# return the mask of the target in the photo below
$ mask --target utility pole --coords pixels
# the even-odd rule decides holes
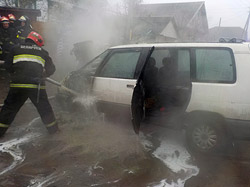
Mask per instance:
[[[48,13],[47,11],[48,17],[48,21],[50,21],[51,10],[52,4],[51,0],[47,0],[47,5],[48,5],[47,9],[48,7]]]
[[[134,20],[135,13],[137,6],[143,1],[141,0],[126,0],[128,1],[124,1],[127,2],[127,6],[128,10],[127,9],[128,13],[127,11],[128,15],[128,21],[127,30],[128,34],[126,34],[128,38],[128,40],[130,43],[133,38],[133,34]]]
[[[248,16],[243,32],[242,35],[242,39],[247,40],[248,40],[248,30],[250,18],[250,10]]]
[[[133,35],[132,30],[133,23],[134,9],[133,0],[129,0],[128,3],[128,33],[129,31],[128,36],[129,41],[133,40],[132,39],[132,33]]]
[[[220,17],[219,24],[219,28],[221,25],[221,19]]]

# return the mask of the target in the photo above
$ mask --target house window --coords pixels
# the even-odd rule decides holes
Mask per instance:
[[[234,60],[229,49],[197,49],[195,50],[196,62],[196,80],[202,82],[206,82],[225,83],[231,83],[235,81],[234,64]]]

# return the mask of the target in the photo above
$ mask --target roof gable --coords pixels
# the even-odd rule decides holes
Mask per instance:
[[[193,18],[202,7],[204,7],[204,2],[190,2],[186,3],[172,3],[152,4],[142,4],[138,6],[138,9],[136,15],[140,17],[145,17],[149,16],[154,17],[174,17],[177,25],[179,27],[186,27],[187,25]]]
[[[178,37],[177,30],[176,30],[174,25],[173,22],[170,22],[163,30],[160,34],[167,37],[176,38],[177,40]]]
[[[159,36],[161,35],[166,37],[177,38],[177,32],[176,25],[173,18],[161,17],[137,17],[134,21],[134,27],[133,31],[135,38],[148,37],[154,37]]]
[[[135,32],[142,33],[148,33],[153,32],[154,34],[158,34],[162,32],[163,30],[168,24],[172,19],[173,18],[156,17],[138,17],[135,21]]]
[[[135,21],[135,25],[134,30],[136,34],[149,34],[151,33],[156,34],[160,34],[166,27],[169,23],[173,21],[173,19],[172,18],[160,17],[138,17]]]

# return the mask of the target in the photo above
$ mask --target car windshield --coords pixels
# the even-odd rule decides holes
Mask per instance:
[[[90,75],[94,75],[97,69],[101,63],[105,58],[108,54],[110,50],[107,50],[105,51],[96,57],[80,69],[79,71],[85,72],[89,74]]]

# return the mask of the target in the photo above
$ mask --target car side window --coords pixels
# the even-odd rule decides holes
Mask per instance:
[[[228,49],[197,49],[195,50],[196,62],[196,80],[202,82],[207,82],[226,83],[233,83],[235,80],[234,65],[234,61],[233,57]]]
[[[152,54],[151,57],[153,57],[155,59],[156,63],[156,67],[159,69],[163,66],[162,61],[164,57],[170,57],[170,53],[169,49],[155,49]]]
[[[190,72],[190,53],[188,49],[179,49],[178,52],[178,72]]]
[[[190,49],[186,48],[175,48],[171,47],[173,48],[162,48],[158,49],[156,48],[152,54],[151,57],[155,59],[156,64],[155,67],[158,68],[158,85],[161,87],[168,87],[171,85],[185,85],[190,82],[190,64],[191,60]]]
[[[183,85],[181,84],[186,84],[190,82],[190,62],[191,60],[190,55],[190,51],[187,49],[178,49],[177,59],[178,69],[178,84]]]
[[[165,57],[169,57],[173,59],[175,59],[175,63],[177,63],[178,68],[178,72],[182,72],[187,71],[185,72],[190,72],[190,52],[188,49],[170,48],[172,49],[168,48],[170,49],[155,49],[152,55],[150,56],[153,57],[156,61],[156,67],[160,69],[162,67],[163,67],[162,61]]]
[[[106,63],[101,70],[99,74],[100,77],[119,78],[132,79],[134,78],[134,76],[135,71],[140,55],[140,51],[121,51],[119,52],[114,52],[110,57]]]

